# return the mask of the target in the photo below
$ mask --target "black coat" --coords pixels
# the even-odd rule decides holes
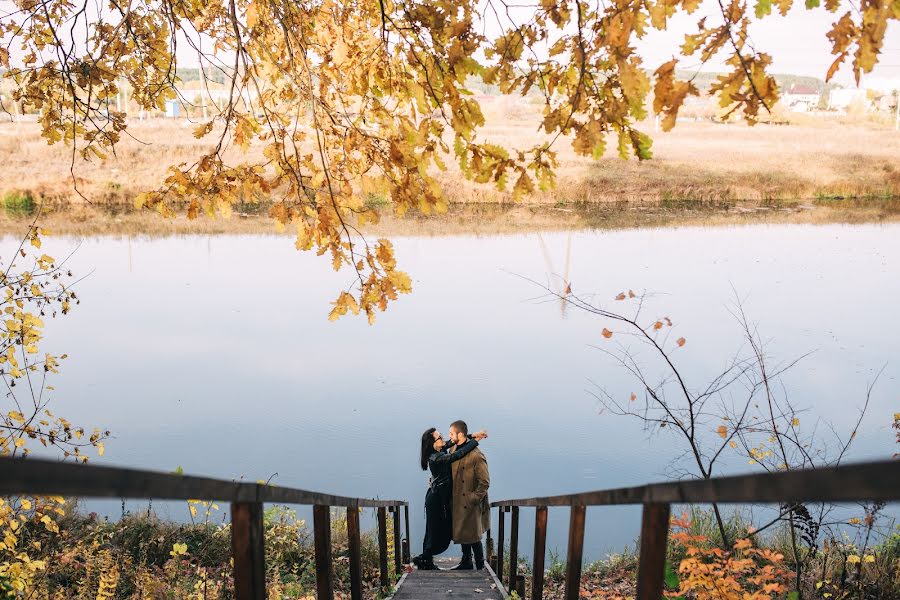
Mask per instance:
[[[447,447],[440,451],[436,451],[432,453],[428,460],[429,468],[431,472],[431,484],[432,488],[438,487],[452,483],[451,465],[465,456],[479,445],[477,440],[469,439],[466,443],[458,447],[453,453],[449,452]]]
[[[452,478],[451,465],[465,456],[478,446],[478,442],[471,439],[452,452],[445,450],[434,452],[429,458],[428,464],[432,475],[431,485],[427,491],[425,505],[426,511],[426,530],[424,538],[422,556],[428,559],[445,551],[451,543],[452,529]]]

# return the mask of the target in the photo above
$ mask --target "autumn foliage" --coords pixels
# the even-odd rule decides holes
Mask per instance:
[[[666,593],[668,598],[689,597],[699,600],[768,600],[780,597],[787,589],[792,576],[784,567],[784,555],[772,550],[756,548],[749,538],[743,538],[735,541],[731,550],[724,550],[711,544],[706,536],[689,534],[690,524],[686,516],[673,519],[673,530],[671,537],[677,548],[685,554],[678,567],[679,585],[678,590]]]
[[[189,102],[177,92],[178,57],[186,45],[206,78],[224,81],[228,96],[194,127],[194,135],[210,143],[193,161],[172,165],[164,181],[138,198],[137,204],[170,216],[186,204],[188,217],[229,214],[234,203],[262,199],[274,201],[271,218],[296,232],[296,248],[327,256],[335,267],[353,273],[333,304],[332,317],[363,312],[371,320],[396,297],[411,290],[410,278],[398,270],[389,242],[369,243],[358,228],[379,218],[379,209],[367,205],[361,192],[368,180],[383,188],[394,212],[440,213],[448,208],[434,174],[454,160],[468,179],[507,190],[513,200],[554,185],[558,142],[569,142],[579,155],[599,158],[611,147],[622,157],[651,158],[651,138],[640,129],[651,102],[665,129],[671,129],[686,98],[699,92],[692,81],[676,79],[677,58],[652,70],[636,50],[639,40],[677,15],[695,13],[700,0],[615,0],[602,5],[572,0],[545,0],[525,5],[492,0],[363,1],[313,0],[283,3],[260,0],[96,2],[66,0],[16,0],[0,18],[0,71],[14,85],[13,100],[25,110],[37,111],[45,140],[72,148],[73,184],[78,160],[104,160],[128,132],[128,116],[111,104],[124,88],[141,110],[161,110],[167,101]],[[777,102],[779,90],[768,70],[773,57],[751,44],[751,28],[774,12],[787,14],[793,0],[724,0],[714,18],[701,18],[679,49],[693,63],[723,57],[728,68],[711,86],[724,112],[754,122]],[[889,21],[900,18],[898,2],[867,0],[841,15],[827,35],[835,58],[828,78],[846,61],[857,78],[876,65]],[[469,82],[478,81],[498,87],[505,94],[536,94],[544,106],[540,134],[529,147],[510,148],[485,141],[479,133],[486,120]],[[833,0],[807,0],[806,9],[838,13],[843,5]]]
[[[97,429],[90,432],[53,413],[49,408],[54,392],[51,380],[65,356],[41,351],[40,345],[44,334],[44,319],[68,313],[78,299],[72,287],[73,275],[60,261],[42,252],[42,237],[48,233],[32,224],[14,252],[0,257],[0,286],[2,290],[0,328],[0,377],[6,389],[5,400],[0,406],[0,457],[25,457],[36,447],[54,451],[63,459],[70,458],[79,462],[87,462],[86,449],[93,448],[102,456],[107,432]],[[64,499],[60,497],[0,496],[0,597],[33,592],[33,584],[42,580],[48,565],[45,545],[59,533],[58,521],[63,515]]]

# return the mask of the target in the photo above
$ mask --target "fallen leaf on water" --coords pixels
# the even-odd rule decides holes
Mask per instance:
[[[637,398],[636,394],[635,393],[631,393],[630,399],[631,401],[635,401]]]
[[[685,345],[686,341],[684,337],[680,337],[676,342],[679,347],[683,347]]]
[[[611,338],[613,334],[614,333],[606,328],[604,328],[602,332],[603,337],[607,339]]]
[[[620,301],[625,299],[626,297],[625,293],[624,292],[619,294],[615,297],[615,300]]]

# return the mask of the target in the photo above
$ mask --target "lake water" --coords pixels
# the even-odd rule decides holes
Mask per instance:
[[[85,238],[69,264],[78,275],[91,274],[77,286],[82,303],[69,316],[49,322],[46,350],[71,354],[56,382],[55,410],[77,422],[112,430],[103,463],[251,480],[270,479],[276,484],[350,495],[410,498],[414,553],[421,547],[423,497],[428,478],[417,466],[419,436],[430,425],[444,430],[457,417],[492,434],[482,447],[491,465],[491,498],[521,497],[627,486],[665,479],[670,460],[682,451],[674,436],[645,434],[638,423],[602,412],[590,391],[597,382],[624,396],[636,386],[598,350],[604,321],[539,298],[542,290],[519,276],[548,281],[549,273],[568,273],[574,291],[606,301],[628,288],[659,292],[649,308],[676,321],[676,333],[689,341],[676,358],[697,386],[706,381],[741,344],[740,330],[727,310],[737,290],[775,358],[787,359],[810,350],[817,351],[783,378],[794,402],[814,416],[833,420],[844,435],[874,373],[887,363],[850,458],[886,458],[896,450],[890,422],[898,407],[900,331],[900,225],[757,226],[663,229],[460,237],[394,238],[398,257],[416,287],[369,326],[361,318],[328,322],[328,302],[350,282],[350,274],[331,272],[329,261],[295,251],[290,238],[271,236],[176,237],[155,239]],[[594,559],[633,543],[640,525],[638,508],[595,509],[588,511],[585,553]],[[548,547],[564,551],[568,518],[566,511],[550,509]],[[60,238],[46,241],[47,252],[59,256],[74,248],[80,240]],[[532,514],[523,510],[521,552],[530,555]],[[747,472],[746,459],[731,460],[729,472]]]

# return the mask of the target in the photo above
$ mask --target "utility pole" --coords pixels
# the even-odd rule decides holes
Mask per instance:
[[[200,64],[201,88],[201,97],[202,117],[205,122],[208,116],[207,109],[207,96],[209,93],[208,84],[205,71],[205,67],[202,61],[202,57],[201,55]]]
[[[895,131],[900,131],[900,89],[894,91],[895,103]]]

